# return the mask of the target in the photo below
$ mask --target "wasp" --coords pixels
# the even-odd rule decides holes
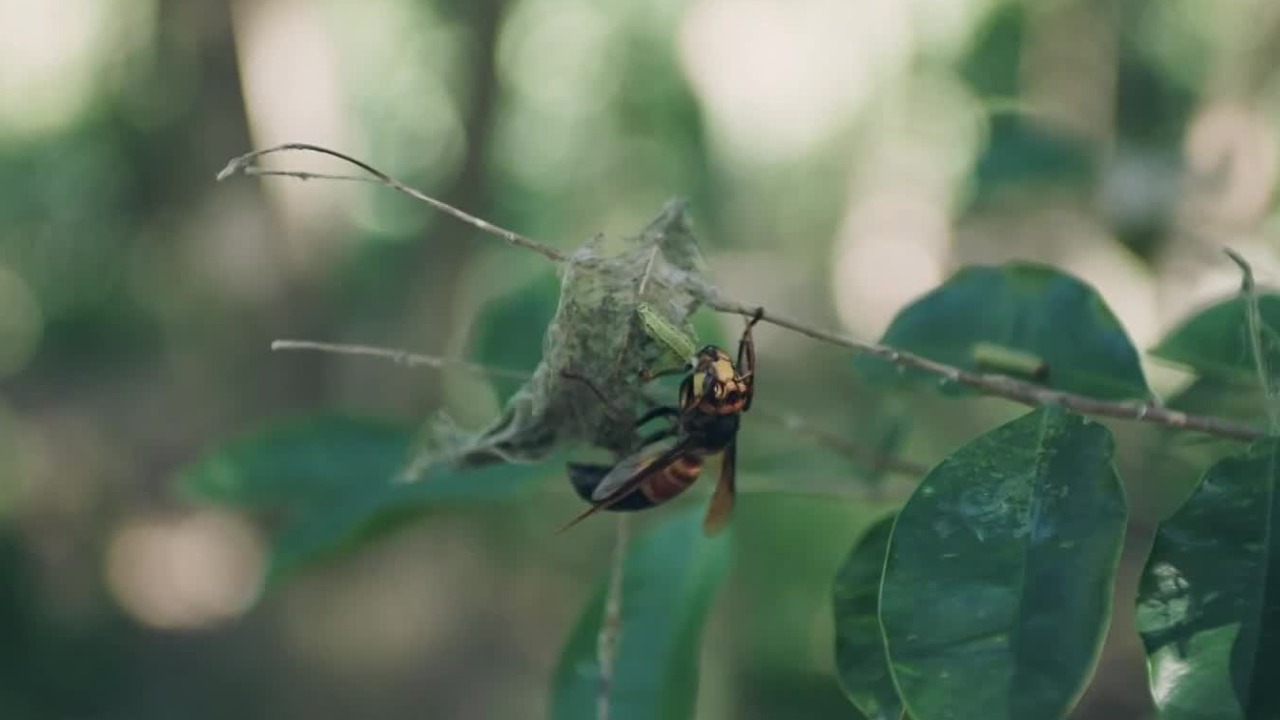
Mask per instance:
[[[708,456],[722,452],[719,479],[703,523],[704,535],[713,536],[722,530],[731,516],[736,494],[736,441],[742,414],[749,410],[753,400],[756,363],[752,329],[764,315],[761,308],[749,319],[739,342],[736,362],[722,349],[712,344],[701,348],[690,363],[678,371],[687,372],[679,387],[678,406],[657,405],[634,421],[637,428],[659,419],[673,420],[670,425],[644,436],[639,443],[639,451],[612,466],[576,463],[568,463],[570,480],[578,494],[593,504],[562,528],[562,532],[601,510],[634,511],[657,506],[678,496],[695,483]],[[566,375],[585,382],[604,403],[609,399],[585,377]],[[674,437],[674,445],[664,442]]]

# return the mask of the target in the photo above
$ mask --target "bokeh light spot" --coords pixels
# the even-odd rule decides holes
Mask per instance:
[[[734,153],[766,162],[800,157],[816,148],[854,115],[888,71],[902,67],[910,56],[911,38],[908,7],[897,0],[866,0],[851,3],[840,0],[805,0],[801,2],[778,2],[774,0],[703,0],[690,7],[680,27],[679,48],[683,70],[705,106],[712,126]]]
[[[943,275],[942,261],[950,241],[949,220],[938,202],[901,190],[886,190],[867,197],[853,206],[845,219],[836,242],[833,283],[837,313],[843,323],[865,337],[877,337],[885,330],[893,317],[904,305],[940,283]]]
[[[122,608],[142,624],[161,629],[182,629],[206,626],[237,617],[249,607],[258,596],[264,561],[263,544],[254,529],[238,516],[220,511],[202,511],[182,517],[142,518],[128,521],[116,531],[109,544],[106,560],[106,576],[110,590]]]
[[[0,104],[0,134],[33,135],[58,131],[74,121],[90,103],[96,91],[95,81],[101,55],[106,45],[110,4],[97,0],[5,0],[0,27],[0,97],[8,99]]]

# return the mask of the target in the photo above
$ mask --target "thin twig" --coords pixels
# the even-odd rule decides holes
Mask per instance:
[[[1193,415],[1171,410],[1155,402],[1112,401],[1054,390],[1006,376],[969,371],[886,346],[862,342],[765,310],[759,305],[747,304],[723,297],[714,286],[700,287],[705,304],[718,311],[751,317],[761,312],[761,320],[815,339],[849,349],[857,353],[879,357],[900,367],[915,368],[953,383],[973,388],[983,393],[1033,407],[1057,405],[1081,414],[1138,421],[1243,441],[1252,441],[1266,437],[1267,433],[1253,426],[1218,417]],[[254,160],[267,154],[289,150],[317,152],[346,161],[370,173],[377,181],[515,246],[531,250],[555,262],[565,262],[568,256],[547,244],[494,225],[416,190],[363,162],[329,149],[304,143],[290,143],[246,154],[232,160],[217,176],[220,181],[238,172],[246,172]],[[289,173],[297,177],[312,176],[306,173]]]
[[[660,246],[655,243],[651,251],[638,287],[637,295],[643,297],[644,293],[654,265]]]
[[[609,720],[614,668],[618,649],[622,639],[622,597],[625,563],[629,541],[629,515],[619,513],[616,522],[616,537],[600,629],[597,638],[597,659],[600,669],[597,703],[597,720]]]
[[[380,183],[427,204],[440,211],[489,234],[499,237],[511,245],[531,250],[557,262],[564,262],[568,256],[553,247],[506,229],[491,224],[484,220],[429,196],[414,188],[409,186],[362,161],[337,151],[306,143],[287,143],[261,150],[250,152],[233,159],[217,174],[216,179],[222,181],[238,173],[249,173],[255,160],[266,155],[284,151],[303,151],[324,154],[347,162],[367,172]],[[290,175],[304,179],[320,177],[312,173],[295,173],[283,171],[270,171],[277,174]],[[251,172],[259,173],[268,172],[255,169]]]
[[[366,183],[380,185],[385,185],[375,178],[366,176],[322,173],[303,171],[272,170],[259,168],[255,166],[246,166],[241,170],[246,176],[263,177],[288,177],[304,181],[317,180],[327,180]]]
[[[271,350],[296,350],[369,357],[390,361],[402,366],[413,367],[421,366],[439,369],[451,366],[463,368],[482,375],[528,381],[533,376],[530,372],[500,368],[451,358],[419,354],[400,349],[375,346],[284,339],[272,341]],[[802,437],[808,437],[858,465],[865,465],[907,475],[922,476],[928,469],[912,462],[879,453],[816,427],[793,413],[762,410],[758,413],[760,417]],[[566,379],[580,381],[606,406],[611,414],[621,418],[622,413],[589,379],[579,374],[565,371],[560,374]],[[646,395],[645,400],[656,403],[656,399]]]
[[[1231,248],[1224,248],[1224,253],[1240,268],[1242,276],[1240,294],[1245,304],[1246,325],[1253,362],[1265,400],[1264,405],[1267,413],[1269,429],[1272,434],[1280,433],[1280,414],[1262,346],[1262,325],[1255,282],[1252,267],[1241,255]]]
[[[882,470],[920,477],[927,473],[929,468],[913,462],[888,455],[864,444],[857,443],[842,436],[825,430],[794,413],[770,411],[759,407],[760,416],[783,427],[793,433],[811,438],[831,451],[856,463],[867,466],[873,471]]]
[[[879,357],[898,366],[918,369],[953,383],[973,388],[987,394],[1034,407],[1057,405],[1081,414],[1129,420],[1200,432],[1234,440],[1251,441],[1266,437],[1266,433],[1253,426],[1218,417],[1193,415],[1172,410],[1153,402],[1111,401],[1047,388],[1001,375],[972,372],[883,345],[862,342],[808,325],[766,310],[761,320],[812,338],[850,349],[858,353]],[[760,306],[746,304],[714,295],[706,298],[706,305],[718,311],[752,317]]]
[[[460,367],[485,375],[523,380],[529,379],[530,373],[476,364],[458,359],[424,355],[391,348],[359,345],[328,343],[303,340],[284,340],[274,340],[271,345],[272,351],[288,351],[297,350],[372,357],[388,360],[406,367],[424,366],[439,369],[451,366]]]

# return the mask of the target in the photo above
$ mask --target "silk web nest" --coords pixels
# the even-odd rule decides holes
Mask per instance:
[[[656,340],[639,320],[638,307],[647,305],[667,322],[694,337],[690,318],[713,289],[704,279],[706,268],[683,201],[671,201],[638,236],[612,241],[598,235],[577,248],[562,268],[558,308],[544,335],[542,359],[530,379],[514,394],[500,415],[489,426],[475,434],[464,433],[443,416],[427,424],[423,448],[405,474],[406,480],[418,479],[426,467],[443,462],[462,467],[476,467],[498,462],[529,463],[544,460],[562,446],[583,442],[622,455],[634,449],[636,434],[630,413],[644,397],[642,370],[671,366],[675,361],[671,348]],[[587,378],[609,397],[609,407],[582,382],[564,377],[565,372]]]

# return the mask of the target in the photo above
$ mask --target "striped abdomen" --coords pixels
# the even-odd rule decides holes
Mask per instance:
[[[696,482],[702,469],[703,459],[701,455],[693,452],[678,456],[666,468],[642,483],[638,489],[653,505],[658,505],[670,500],[686,490]]]

